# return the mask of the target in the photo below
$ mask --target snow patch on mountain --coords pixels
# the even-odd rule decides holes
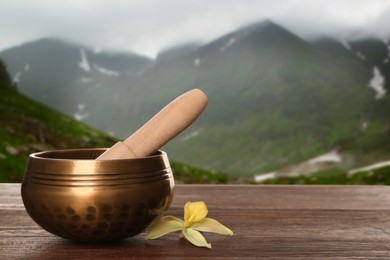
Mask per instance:
[[[341,42],[344,47],[348,50],[352,50],[352,48],[347,41],[343,40]]]
[[[93,66],[99,73],[110,76],[119,76],[120,74],[120,72],[115,71],[107,69],[107,68],[102,67],[95,64],[93,64]]]
[[[298,164],[288,166],[277,171],[260,174],[254,175],[254,181],[258,183],[263,182],[267,180],[274,179],[280,177],[289,177],[306,176],[318,171],[337,165],[341,165],[343,162],[342,156],[335,150],[331,151],[313,158]]]
[[[340,156],[336,150],[334,150],[327,153],[323,154],[308,161],[308,163],[313,164],[326,162],[333,163],[341,163],[342,161],[341,157]]]
[[[237,38],[234,37],[230,38],[228,42],[223,46],[220,48],[220,51],[223,52],[228,48],[233,45],[236,41],[236,39]]]
[[[360,52],[356,52],[357,57],[361,59],[362,60],[366,60],[366,59],[365,55]]]
[[[386,93],[385,84],[385,79],[380,70],[377,66],[374,66],[373,69],[373,76],[369,82],[368,86],[372,88],[376,93],[375,97],[376,99],[380,99],[383,98]]]
[[[355,174],[359,172],[366,171],[374,170],[380,168],[388,166],[390,166],[390,161],[383,161],[385,162],[381,162],[370,165],[365,167],[354,169],[349,171],[348,174],[351,175]]]
[[[74,114],[74,118],[79,121],[80,121],[88,117],[89,115],[89,113],[85,112],[85,104],[81,103],[82,104],[78,104],[76,113]]]
[[[80,49],[80,53],[81,59],[78,63],[78,66],[83,70],[87,72],[90,72],[91,71],[91,67],[87,58],[87,56],[84,50]]]
[[[14,84],[17,83],[21,82],[20,81],[20,78],[22,74],[22,72],[20,71],[18,72],[14,75],[13,80],[12,80]]]
[[[153,67],[153,63],[149,65],[137,72],[136,73],[137,76],[141,76],[145,74],[147,72]]]
[[[20,83],[20,79],[23,73],[29,71],[30,69],[30,65],[27,63],[25,63],[24,68],[16,73],[15,74],[12,80],[14,84],[19,83]]]
[[[388,54],[386,58],[384,59],[383,63],[386,64],[390,62],[390,44],[388,43],[386,43]]]
[[[254,177],[254,181],[258,183],[264,182],[264,181],[276,178],[276,172],[269,172],[271,173],[267,173],[259,175],[255,175]]]
[[[85,83],[89,83],[93,82],[93,79],[91,78],[86,77],[82,77],[81,79],[80,77],[80,82]]]
[[[360,129],[360,130],[365,131],[363,130],[367,129],[368,125],[369,125],[369,121],[368,120],[364,120],[361,122]]]
[[[185,136],[180,140],[182,141],[186,141],[197,136],[198,136],[201,131],[195,131]]]
[[[98,54],[102,52],[102,48],[97,46],[93,49],[93,50],[95,54]]]

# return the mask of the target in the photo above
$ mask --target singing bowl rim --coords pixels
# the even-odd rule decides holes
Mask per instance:
[[[76,181],[80,180],[81,181],[85,180],[94,181],[103,181],[107,180],[109,181],[113,180],[134,179],[147,179],[154,178],[160,176],[164,176],[172,172],[172,168],[166,168],[159,171],[150,172],[134,173],[120,173],[98,174],[65,174],[55,173],[57,174],[49,173],[44,173],[38,172],[31,170],[26,170],[26,176],[35,178],[56,180],[60,181],[64,180],[65,181],[71,180]]]
[[[28,160],[26,168],[26,172],[37,172],[46,174],[61,175],[67,174],[72,175],[99,175],[122,174],[140,174],[154,172],[170,168],[168,157],[166,152],[159,150],[154,154],[146,157],[133,158],[129,159],[95,160],[102,153],[108,149],[106,148],[82,148],[78,149],[68,149],[44,151],[30,154]]]
[[[25,184],[27,182],[45,186],[67,186],[76,187],[81,186],[79,187],[94,186],[120,186],[139,185],[143,186],[152,184],[157,183],[163,183],[173,178],[173,174],[168,174],[166,175],[158,176],[154,178],[144,179],[136,179],[112,180],[64,180],[46,179],[36,178],[29,176],[24,179]]]

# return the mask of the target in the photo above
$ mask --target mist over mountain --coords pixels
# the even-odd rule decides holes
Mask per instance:
[[[6,62],[7,67],[11,74],[13,81],[21,92],[41,102],[71,115],[81,114],[77,118],[83,118],[81,109],[83,100],[80,95],[84,94],[87,95],[102,84],[105,80],[117,77],[133,75],[137,73],[150,63],[151,60],[143,56],[131,53],[97,52],[89,48],[55,39],[43,39],[36,41],[24,44],[20,46],[8,49],[2,52],[0,57]]]
[[[183,45],[165,50],[154,60],[135,54],[113,54],[101,52],[97,53],[87,47],[54,40],[43,39],[0,52],[19,90],[33,98],[67,113],[87,123],[121,137],[125,137],[145,123],[150,117],[175,97],[192,88],[201,88],[209,96],[209,106],[200,119],[191,127],[164,148],[172,158],[192,165],[235,175],[259,174],[302,161],[333,150],[351,154],[352,159],[345,168],[389,158],[390,148],[388,141],[390,131],[389,70],[389,42],[378,39],[368,39],[345,41],[327,38],[309,42],[271,21],[265,21],[241,28],[205,44],[193,44]]]
[[[202,46],[202,44],[197,42],[191,42],[187,43],[173,46],[169,48],[161,50],[158,54],[156,58],[158,61],[162,61],[167,60],[178,58],[183,55],[185,55],[196,50],[198,48]]]
[[[11,80],[2,61],[0,59],[0,157],[0,182],[21,182],[24,175],[28,155],[34,152],[45,150],[72,148],[81,148],[112,145],[116,140],[108,135],[53,109],[39,103],[19,93],[12,84]]]

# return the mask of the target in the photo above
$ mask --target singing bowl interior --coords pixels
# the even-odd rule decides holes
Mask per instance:
[[[153,155],[146,157],[129,159],[109,160],[94,160],[107,149],[97,148],[92,149],[80,149],[58,150],[35,153],[31,154],[28,161],[26,171],[31,171],[46,174],[73,175],[101,175],[124,174],[149,174],[160,171],[169,167],[169,162],[166,153],[162,151],[158,151]]]

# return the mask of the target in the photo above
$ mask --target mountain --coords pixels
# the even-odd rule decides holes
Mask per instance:
[[[151,61],[145,57],[131,53],[105,52],[96,52],[91,49],[84,46],[69,43],[55,39],[43,39],[24,44],[1,52],[0,57],[5,61],[15,83],[21,92],[36,100],[48,105],[68,114],[73,115],[79,119],[85,118],[88,114],[83,100],[92,95],[96,88],[99,88],[108,79],[132,76],[142,71]]]
[[[372,102],[366,115],[362,126],[367,126],[370,120],[370,119],[381,120],[382,123],[379,123],[385,131],[387,125],[390,108],[389,96],[390,88],[390,40],[377,39],[371,38],[357,40],[355,39],[347,42],[345,41],[338,41],[334,39],[325,38],[316,40],[313,44],[318,48],[325,52],[351,63],[358,63],[366,67],[370,75],[366,82],[367,86],[371,88],[374,92],[374,96],[375,102]]]
[[[6,71],[5,66],[0,62],[0,141],[0,182],[20,182],[24,174],[24,170],[27,158],[30,153],[44,150],[72,148],[101,147],[107,147],[112,145],[115,141],[113,138],[102,132],[92,128],[62,113],[58,112],[27,97],[17,92],[11,83],[11,79]]]
[[[155,61],[146,60],[134,73],[108,77],[93,77],[96,86],[85,85],[86,90],[74,80],[64,87],[64,80],[49,86],[50,90],[58,96],[60,100],[51,102],[58,108],[62,101],[70,103],[67,112],[73,116],[75,107],[81,106],[87,116],[81,118],[87,123],[120,136],[125,137],[135,130],[172,99],[186,91],[196,87],[201,89],[209,96],[209,106],[200,119],[191,127],[164,148],[172,159],[211,170],[226,172],[232,175],[251,175],[267,172],[312,158],[335,149],[343,153],[348,153],[353,160],[348,167],[390,158],[390,148],[387,144],[390,131],[389,112],[389,95],[385,92],[387,81],[378,85],[383,74],[380,66],[374,71],[373,63],[364,61],[346,47],[350,44],[365,53],[367,59],[381,56],[385,60],[387,53],[378,54],[365,45],[323,40],[308,42],[270,20],[241,28],[203,45],[192,47],[175,48],[161,53]],[[42,83],[25,81],[22,74],[18,87],[23,91],[24,87],[34,89],[42,86],[47,74],[59,73],[56,65],[46,65],[54,70],[36,76]],[[12,62],[24,46],[13,48],[14,55],[8,50],[0,53],[7,63]],[[75,71],[83,72],[77,63],[84,59],[78,46],[75,50],[77,59],[70,63]],[[91,61],[94,54],[83,48],[88,64],[95,64]],[[50,64],[42,55],[39,63]],[[375,81],[376,87],[369,87],[371,81]],[[17,70],[11,71],[15,78]],[[101,76],[94,69],[93,74]],[[80,81],[81,74],[75,77]],[[28,61],[21,60],[20,65]],[[56,61],[61,60],[52,56]]]
[[[350,49],[353,51],[356,51],[363,61],[369,64],[374,67],[377,67],[383,75],[385,82],[387,85],[387,89],[390,90],[389,84],[390,82],[390,41],[379,39],[371,38],[366,39],[356,40],[349,42]]]
[[[381,87],[374,88],[379,96],[390,90],[390,42],[386,40],[371,38],[347,41],[340,41],[328,38],[314,40],[314,45],[324,51],[340,58],[349,59],[351,63],[361,63],[372,67],[372,72],[373,76],[378,75],[383,78],[383,83]]]
[[[194,51],[201,46],[201,44],[196,42],[191,42],[183,44],[164,49],[158,53],[157,58],[157,60],[161,61],[166,60],[176,59],[183,55],[185,55]]]
[[[361,131],[361,125],[368,121],[375,122],[375,114],[371,117],[370,112],[376,104],[375,92],[367,86],[372,74],[372,68],[366,64],[343,59],[321,50],[274,23],[268,22],[250,26],[231,33],[205,45],[186,55],[174,60],[158,62],[135,83],[131,95],[139,97],[137,101],[133,101],[132,106],[138,110],[127,110],[128,118],[139,118],[144,121],[173,97],[193,87],[199,87],[206,92],[210,100],[208,109],[196,124],[186,133],[166,147],[178,160],[239,175],[266,172],[293,163],[299,162],[337,148],[359,150],[367,144],[355,144],[353,140],[357,140],[360,135],[368,139],[375,136],[383,141],[387,138],[385,129],[381,132],[371,129],[376,123],[371,123],[366,131]],[[137,128],[142,123],[132,120],[120,133]],[[388,130],[388,121],[377,124]],[[388,103],[386,98],[377,102]],[[365,161],[359,156],[358,162]]]
[[[12,82],[10,77],[6,70],[6,68],[3,62],[0,59],[0,88],[11,88],[12,86]]]
[[[30,153],[45,150],[96,147],[109,147],[118,140],[108,135],[70,117],[60,112],[56,111],[29,98],[17,92],[6,70],[4,63],[0,59],[0,161],[0,182],[21,182],[23,177],[27,158]],[[193,167],[177,162],[170,162],[175,175],[175,181],[178,183],[223,183],[235,181],[234,179],[223,174],[207,171],[199,168]]]

